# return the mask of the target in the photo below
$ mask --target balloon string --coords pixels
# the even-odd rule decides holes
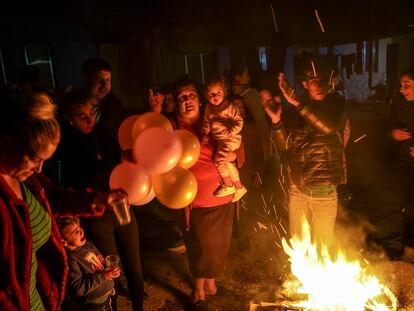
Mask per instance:
[[[188,231],[189,231],[191,227],[190,226],[190,205],[187,205],[185,208],[185,230]]]

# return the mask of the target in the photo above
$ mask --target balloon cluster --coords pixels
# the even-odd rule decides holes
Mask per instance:
[[[200,144],[198,138],[190,132],[185,130],[173,130],[170,121],[162,115],[153,112],[149,112],[141,115],[134,115],[124,120],[118,131],[118,141],[123,150],[132,149],[136,164],[124,161],[113,169],[109,181],[111,189],[124,189],[128,194],[130,203],[134,205],[142,205],[148,203],[155,197],[164,205],[173,209],[180,209],[190,204],[194,199],[197,192],[197,183],[194,176],[188,169],[198,160],[200,153]]]

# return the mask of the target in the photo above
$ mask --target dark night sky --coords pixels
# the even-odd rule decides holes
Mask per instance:
[[[222,31],[231,36],[231,31],[226,32],[227,24],[237,19],[243,22],[255,15],[253,22],[260,32],[260,27],[273,27],[270,10],[270,2],[274,6],[279,29],[289,43],[325,42],[334,43],[342,43],[355,41],[361,39],[375,38],[414,31],[414,27],[408,27],[414,24],[414,0],[366,0],[328,1],[292,0],[288,1],[276,0],[212,0],[208,1],[186,0],[134,0],[93,0],[25,1],[17,0],[7,2],[0,11],[0,39],[3,44],[21,42],[90,39],[103,42],[120,41],[140,32],[144,33],[156,28],[166,32],[172,29],[190,29],[195,27],[204,26],[211,31]],[[326,29],[324,35],[320,30],[314,14],[316,8]],[[264,18],[267,23],[260,23]]]

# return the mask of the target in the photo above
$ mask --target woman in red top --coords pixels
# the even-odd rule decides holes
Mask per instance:
[[[187,250],[190,270],[194,277],[194,299],[197,308],[201,309],[205,308],[205,302],[206,294],[215,294],[217,290],[215,280],[224,270],[224,262],[228,253],[231,239],[234,208],[232,203],[233,195],[222,197],[215,197],[214,192],[221,186],[221,178],[213,161],[215,148],[214,140],[210,139],[207,144],[201,144],[201,150],[199,159],[190,169],[197,181],[198,187],[198,192],[192,204],[189,218],[185,222],[184,211],[180,210],[180,224],[185,228],[183,237]],[[177,116],[174,124],[176,128],[187,130],[193,133],[200,138],[200,133],[202,118],[200,112],[201,100],[195,84],[191,82],[183,82],[177,86],[176,96],[177,104]]]

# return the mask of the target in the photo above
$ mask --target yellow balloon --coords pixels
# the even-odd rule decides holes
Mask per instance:
[[[197,182],[193,174],[188,170],[178,166],[163,174],[152,176],[153,188],[157,198],[163,205],[172,209],[181,209],[190,204],[194,199],[197,192]]]
[[[175,136],[179,138],[182,144],[183,148],[181,159],[178,164],[180,166],[187,169],[194,165],[198,159],[200,155],[200,143],[198,138],[194,134],[189,131],[185,130],[176,130],[174,132]]]
[[[132,127],[132,141],[135,142],[136,138],[144,131],[149,128],[156,127],[160,127],[164,128],[169,131],[173,131],[172,126],[170,121],[164,116],[158,113],[152,112],[148,112],[139,116],[134,123]]]

